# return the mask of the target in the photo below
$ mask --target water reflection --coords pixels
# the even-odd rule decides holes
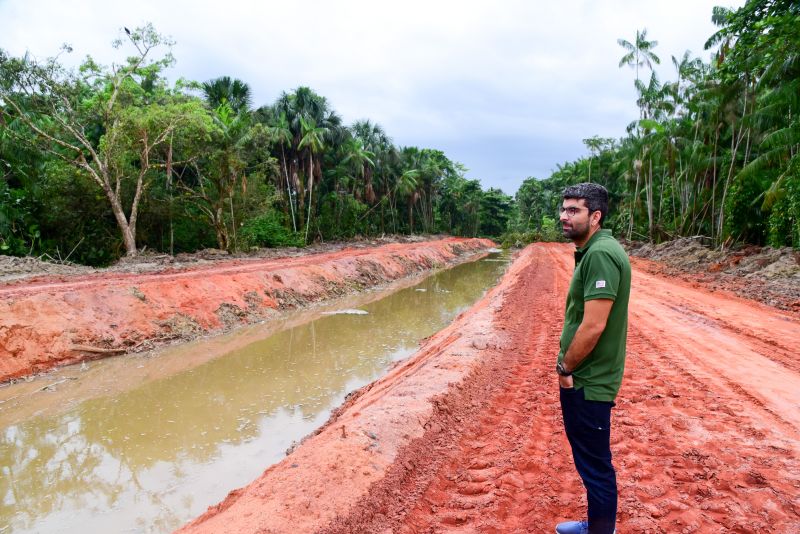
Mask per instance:
[[[283,457],[286,448],[324,422],[332,408],[340,403],[348,392],[379,377],[392,362],[414,353],[420,339],[442,328],[496,282],[505,267],[505,262],[479,261],[436,274],[417,285],[358,308],[367,314],[332,314],[273,335],[190,370],[108,397],[90,398],[63,413],[29,419],[0,430],[0,532],[169,532],[220,500],[230,489],[246,484],[260,474],[265,467]]]

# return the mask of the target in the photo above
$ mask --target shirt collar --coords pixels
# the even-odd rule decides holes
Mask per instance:
[[[594,233],[584,246],[577,249],[574,254],[575,258],[576,265],[578,264],[583,256],[588,250],[590,246],[602,236],[612,237],[611,229],[600,229]]]

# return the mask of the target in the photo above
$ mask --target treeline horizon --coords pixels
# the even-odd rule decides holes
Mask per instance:
[[[687,51],[681,57],[671,56],[676,79],[661,83],[652,66],[661,62],[656,41],[651,39],[646,30],[637,31],[632,40],[620,39],[620,69],[629,66],[634,70],[639,118],[628,126],[626,135],[618,139],[594,136],[583,141],[591,155],[560,165],[547,179],[526,178],[515,195],[516,217],[511,220],[507,243],[557,238],[556,223],[560,193],[566,185],[584,181],[598,181],[610,191],[611,209],[607,224],[617,236],[656,243],[688,236],[705,236],[717,247],[742,243],[800,248],[800,4],[787,0],[749,0],[738,10],[715,7],[710,17],[718,29],[707,41],[704,49],[713,51],[709,64]]]
[[[128,48],[128,58],[107,68],[88,57],[77,69],[66,69],[56,57],[40,62],[26,56],[13,58],[0,49],[0,254],[47,256],[100,266],[145,249],[172,254],[214,248],[235,252],[257,247],[302,246],[312,242],[396,234],[441,233],[463,236],[499,236],[506,229],[514,199],[497,188],[482,189],[479,180],[465,178],[466,168],[437,149],[396,145],[380,125],[364,119],[347,126],[326,98],[305,86],[283,93],[271,104],[253,107],[251,87],[244,81],[223,76],[201,83],[181,79],[170,85],[163,72],[175,63],[170,51],[173,44],[149,24],[131,31],[125,28],[114,48]]]
[[[714,53],[708,64],[688,51],[672,59],[676,80],[661,82],[652,67],[661,62],[657,43],[642,29],[630,40],[620,38],[620,68],[632,67],[639,116],[619,139],[595,137],[583,139],[590,155],[562,165],[546,179],[526,178],[513,197],[466,177],[466,168],[436,148],[398,147],[380,126],[366,119],[346,126],[327,99],[305,86],[281,94],[273,103],[254,108],[248,83],[223,76],[201,83],[182,80],[170,85],[163,72],[174,63],[170,43],[150,25],[122,33],[114,48],[128,47],[129,57],[107,68],[88,57],[75,71],[64,68],[57,58],[39,62],[26,56],[17,58],[0,51],[0,255],[42,255],[102,266],[145,249],[173,254],[211,248],[233,251],[392,234],[436,233],[492,237],[509,246],[539,240],[561,240],[557,212],[564,186],[585,181],[601,182],[611,193],[610,214],[605,224],[621,237],[655,243],[687,236],[704,236],[721,248],[739,243],[800,247],[800,5],[788,0],[749,0],[739,9],[714,8],[710,16],[718,28],[704,47]]]

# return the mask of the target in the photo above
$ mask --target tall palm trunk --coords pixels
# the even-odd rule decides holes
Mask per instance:
[[[306,226],[305,231],[305,236],[304,241],[307,245],[308,241],[308,233],[310,222],[311,213],[311,209],[313,201],[313,187],[314,179],[313,174],[314,170],[313,163],[313,152],[309,150],[309,169],[308,182],[309,186],[308,199],[308,213]]]
[[[292,181],[298,196],[297,212],[299,220],[302,224],[302,213],[305,208],[305,184],[301,182],[299,172],[300,172],[299,163],[296,159],[290,163],[291,167],[291,173]]]
[[[641,165],[641,161],[635,159],[634,164],[634,168],[636,175],[635,193],[633,197],[630,212],[630,218],[627,239],[630,240],[632,239],[633,228],[635,219],[636,206],[638,202],[639,189],[640,177]]]
[[[737,153],[742,140],[744,139],[744,120],[740,120],[739,132],[737,136],[734,125],[731,143],[731,160],[728,173],[724,184],[719,216],[718,221],[718,240],[721,242],[722,231],[723,233],[725,204],[727,194],[732,177]],[[746,113],[748,96],[748,86],[746,83],[745,88],[745,92],[743,100],[742,119],[744,119]],[[749,127],[748,129],[748,140],[749,138]]]
[[[714,231],[715,227],[714,222],[716,202],[715,204],[717,177],[717,149],[718,145],[720,124],[718,123],[715,130],[715,137],[713,154],[712,158],[713,164],[712,185],[711,202],[711,236],[712,240],[715,240],[715,236]]]
[[[649,166],[647,178],[646,189],[647,212],[648,216],[648,238],[649,242],[653,243],[654,223],[654,195],[653,172],[652,154],[651,154],[648,162]]]
[[[297,232],[297,228],[294,209],[292,190],[289,179],[288,171],[284,149],[283,144],[281,144],[281,151],[283,167],[285,178],[287,185],[287,192],[293,227],[294,232]]]

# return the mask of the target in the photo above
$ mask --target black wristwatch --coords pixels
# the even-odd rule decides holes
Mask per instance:
[[[563,364],[563,362],[558,362],[556,366],[556,370],[558,375],[565,377],[571,376],[572,375],[572,371],[567,371],[567,370]]]

